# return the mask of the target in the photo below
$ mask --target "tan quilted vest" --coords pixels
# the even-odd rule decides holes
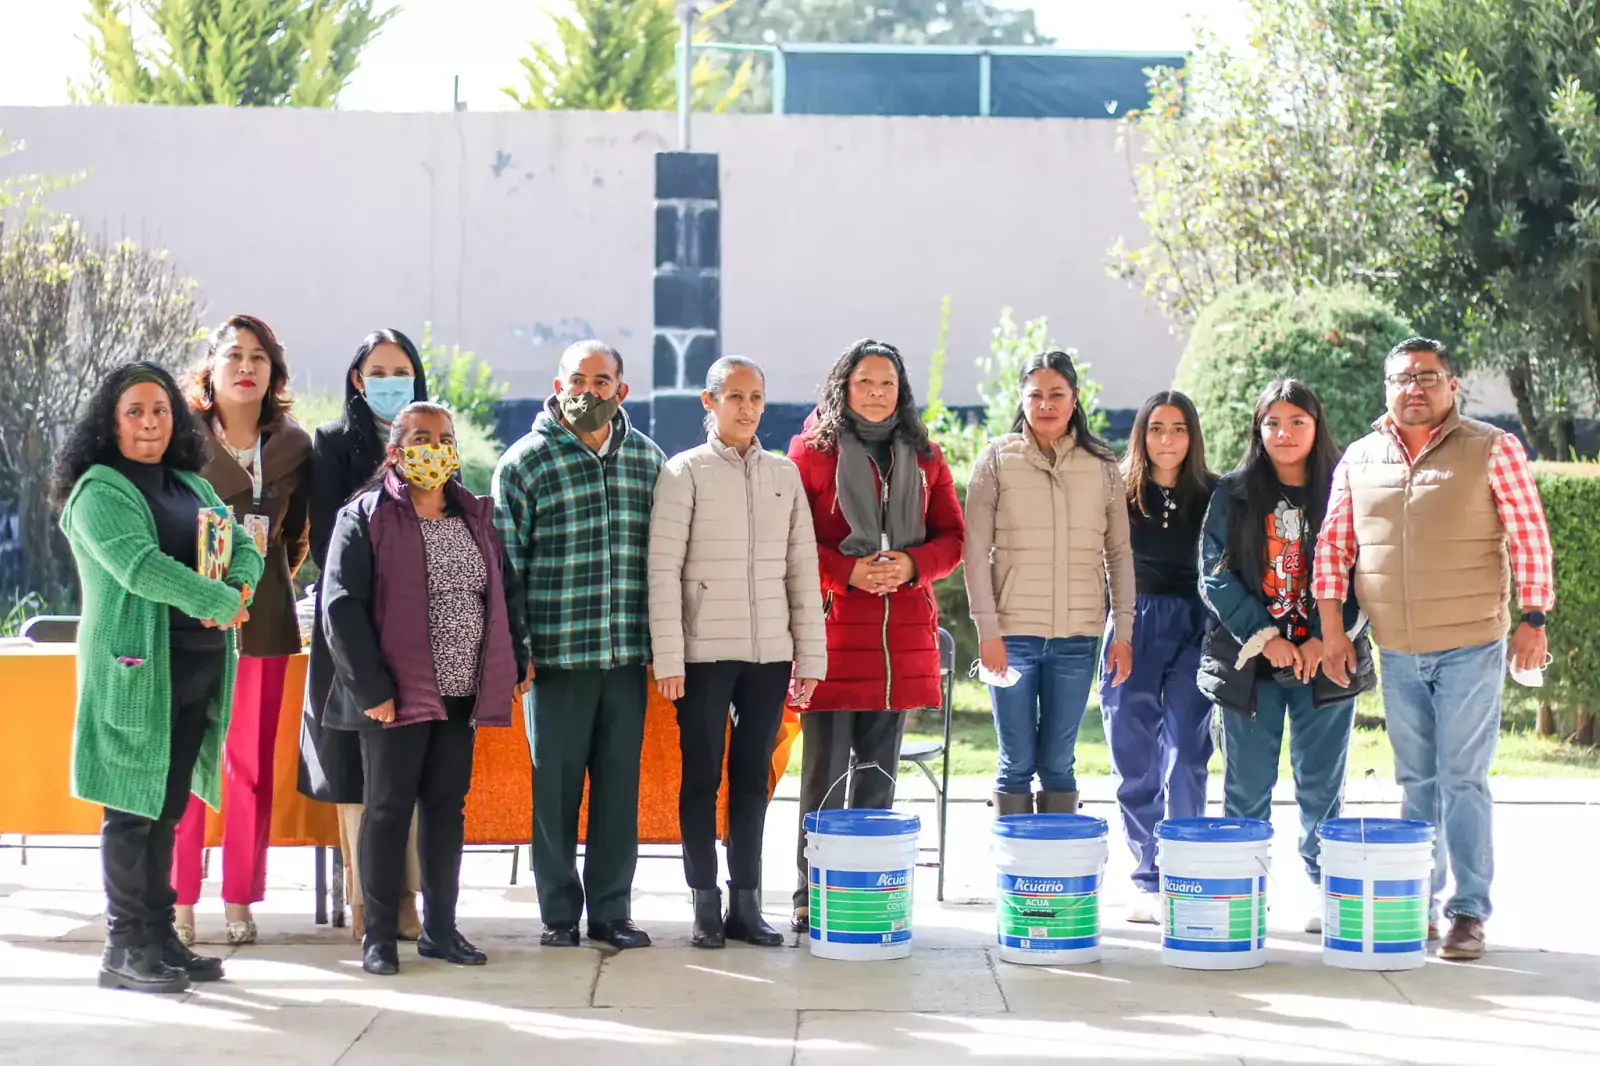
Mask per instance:
[[[999,620],[1004,635],[1053,638],[1101,635],[1106,622],[1106,505],[1110,464],[1077,447],[1070,435],[1058,441],[1053,463],[1023,434],[1012,434],[997,440],[998,502],[991,561]]]
[[[1396,652],[1420,654],[1481,645],[1505,636],[1509,628],[1510,567],[1505,533],[1488,480],[1488,461],[1503,431],[1452,412],[1436,438],[1413,463],[1407,463],[1402,447],[1381,429],[1352,444],[1346,455],[1358,552],[1355,574],[1356,593],[1380,647]]]

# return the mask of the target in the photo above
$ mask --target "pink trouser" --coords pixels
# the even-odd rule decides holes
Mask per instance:
[[[223,829],[223,902],[242,906],[264,899],[273,792],[274,754],[288,662],[287,657],[239,657],[231,718],[224,746]],[[178,906],[192,906],[199,900],[202,878],[202,856],[205,834],[205,805],[192,794],[186,812],[176,830],[171,876]]]

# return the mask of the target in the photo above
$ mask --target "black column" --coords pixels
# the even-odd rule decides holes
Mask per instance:
[[[721,355],[720,308],[720,217],[718,159],[716,154],[673,152],[656,155],[654,311],[652,401],[652,436],[669,456],[702,442],[703,411],[699,399],[707,370]]]

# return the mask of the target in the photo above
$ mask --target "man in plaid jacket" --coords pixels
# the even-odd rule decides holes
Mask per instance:
[[[552,395],[527,435],[510,447],[495,470],[493,489],[498,525],[524,592],[534,678],[526,719],[533,764],[533,864],[544,927],[540,943],[551,946],[577,946],[578,926],[587,902],[588,936],[620,948],[649,946],[649,936],[630,921],[630,900],[637,855],[639,778],[650,654],[647,569],[649,530],[654,487],[665,458],[655,443],[633,427],[620,405],[627,395],[620,353],[597,340],[573,344],[562,356]],[[590,787],[586,858],[581,882],[576,868],[577,828],[586,772]]]
[[[1378,645],[1385,710],[1406,817],[1429,821],[1439,830],[1426,936],[1437,937],[1438,902],[1448,869],[1454,873],[1455,893],[1443,910],[1451,924],[1439,952],[1444,959],[1472,960],[1483,956],[1493,874],[1492,805],[1488,777],[1497,741],[1506,661],[1518,672],[1543,670],[1546,660],[1545,612],[1554,606],[1553,551],[1546,520],[1526,455],[1517,437],[1459,414],[1453,363],[1441,342],[1415,337],[1398,345],[1385,360],[1387,411],[1370,434],[1350,446],[1334,473],[1331,496],[1316,547],[1313,587],[1322,617],[1323,667],[1334,682],[1345,685],[1355,656],[1339,614],[1354,569],[1355,593]],[[1510,579],[1515,575],[1521,620],[1508,645]]]

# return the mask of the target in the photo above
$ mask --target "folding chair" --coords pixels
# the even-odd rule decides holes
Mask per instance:
[[[942,902],[944,897],[948,789],[950,766],[951,723],[955,666],[955,640],[950,632],[940,627],[939,636],[943,727],[942,742],[918,741],[903,743],[900,760],[914,764],[923,772],[936,792],[938,839],[937,883],[936,898]],[[940,775],[936,778],[929,764],[936,759],[942,763]]]
[[[24,623],[19,635],[28,638],[37,643],[72,643],[76,642],[79,616],[53,616],[40,615],[31,618]]]

